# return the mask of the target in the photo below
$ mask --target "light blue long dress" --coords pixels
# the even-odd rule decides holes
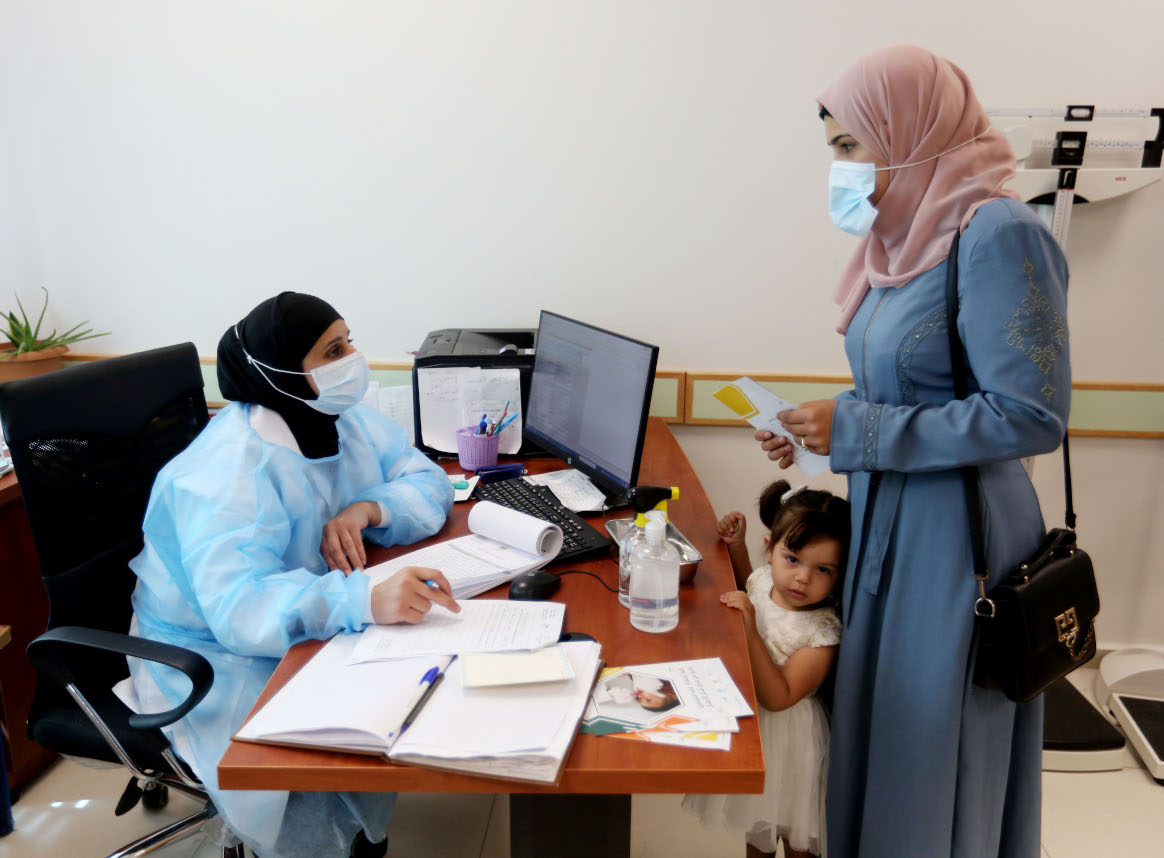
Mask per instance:
[[[323,524],[356,500],[378,501],[390,512],[384,526],[364,530],[366,538],[383,545],[410,543],[439,531],[452,504],[453,492],[445,473],[408,444],[404,433],[387,419],[361,404],[338,418],[339,454],[324,459],[307,459],[290,447],[264,440],[250,423],[251,406],[233,402],[215,417],[192,445],[163,468],[155,482],[144,521],[145,549],[131,564],[139,579],[133,597],[135,633],[195,650],[210,660],[215,673],[211,693],[183,719],[165,731],[181,756],[196,770],[229,828],[262,858],[346,858],[352,839],[362,826],[373,843],[383,838],[395,799],[395,794],[228,791],[218,789],[216,765],[285,652],[296,642],[361,629],[369,602],[369,576],[328,569],[319,551]],[[190,681],[168,668],[131,659],[132,681],[143,709],[154,712],[175,705],[187,695]]]
[[[848,473],[854,538],[843,600],[845,628],[838,661],[827,799],[827,849],[832,858],[1037,857],[1040,853],[1040,779],[1042,700],[1019,706],[971,683],[975,597],[967,514],[958,465],[978,465],[991,585],[1040,544],[1045,529],[1035,493],[1019,459],[1056,449],[1064,434],[1071,394],[1066,319],[1067,265],[1054,239],[1025,204],[1000,199],[981,206],[963,233],[960,247],[958,328],[972,372],[967,400],[954,400],[946,323],[944,262],[898,289],[871,289],[847,329],[845,343],[856,387],[837,398],[829,454],[834,471]]]

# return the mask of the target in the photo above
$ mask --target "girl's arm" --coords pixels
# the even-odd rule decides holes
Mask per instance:
[[[717,532],[727,548],[736,586],[741,590],[746,589],[747,580],[753,570],[746,544],[746,517],[738,511],[732,511],[723,517],[717,524]]]
[[[835,659],[838,647],[834,645],[822,646],[806,646],[795,652],[782,668],[774,663],[756,626],[754,607],[745,593],[738,591],[722,596],[723,603],[740,611],[743,616],[750,663],[758,702],[769,711],[780,711],[791,707],[813,691],[824,681]]]
[[[748,636],[748,648],[758,703],[771,711],[780,711],[791,707],[819,687],[826,677],[835,659],[838,646],[805,647],[795,652],[781,669],[773,662],[753,623]]]

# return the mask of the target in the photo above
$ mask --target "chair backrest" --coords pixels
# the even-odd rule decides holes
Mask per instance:
[[[142,524],[152,485],[159,470],[197,436],[208,420],[201,370],[194,344],[189,343],[98,361],[32,378],[0,384],[0,413],[48,593],[50,610],[49,629],[71,624],[126,633],[132,611],[129,597],[136,581],[126,562],[140,551]],[[122,678],[126,673],[124,658],[93,666],[100,684]]]

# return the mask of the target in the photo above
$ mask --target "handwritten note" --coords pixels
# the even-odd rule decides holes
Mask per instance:
[[[500,418],[507,402],[511,403],[509,414],[516,413],[521,401],[519,369],[513,368],[442,367],[423,367],[416,371],[423,443],[438,451],[453,453],[457,451],[455,433],[457,429],[478,424],[483,413],[494,419]],[[522,439],[521,426],[522,418],[519,414],[499,436],[499,453],[508,455],[517,454]]]

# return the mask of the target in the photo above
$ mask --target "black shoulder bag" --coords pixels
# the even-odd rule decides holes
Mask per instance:
[[[1011,701],[1028,702],[1060,678],[1096,655],[1095,618],[1100,608],[1092,561],[1076,542],[1068,442],[1066,433],[1063,440],[1066,503],[1065,528],[1052,528],[1037,551],[1010,571],[988,596],[985,582],[989,579],[982,529],[982,515],[976,466],[960,467],[969,518],[974,571],[980,594],[973,607],[980,633],[974,682],[985,687],[999,687]],[[957,328],[958,299],[957,294],[959,233],[955,234],[948,261],[947,282],[947,323],[956,399],[966,399],[966,361]]]

